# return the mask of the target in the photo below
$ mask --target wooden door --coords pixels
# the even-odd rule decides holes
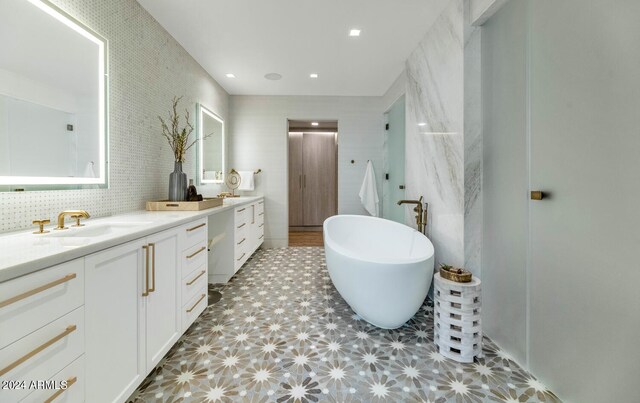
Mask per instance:
[[[303,169],[303,133],[289,133],[289,227],[304,226],[303,215],[302,189]]]
[[[171,229],[148,237],[147,241],[149,249],[151,270],[151,289],[148,296],[144,299],[146,306],[146,358],[147,368],[154,368],[180,336],[181,324],[178,307],[181,305],[179,300],[177,291],[179,282],[178,257],[178,229]]]
[[[326,218],[336,214],[337,210],[336,185],[337,180],[336,157],[336,133],[304,133],[303,140],[303,171],[302,178],[303,198],[303,218],[304,226],[321,226]]]

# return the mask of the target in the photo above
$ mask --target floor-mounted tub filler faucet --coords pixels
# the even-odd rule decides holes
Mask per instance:
[[[416,212],[416,221],[418,229],[421,233],[425,234],[426,224],[427,226],[428,203],[424,203],[424,208],[423,205],[423,196],[421,196],[419,200],[401,200],[397,202],[398,205],[407,204],[414,204],[416,205],[413,210]]]

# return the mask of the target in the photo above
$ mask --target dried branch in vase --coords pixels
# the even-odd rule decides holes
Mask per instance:
[[[182,97],[173,97],[172,111],[170,112],[168,125],[162,117],[158,116],[162,129],[162,134],[167,140],[174,154],[175,162],[184,162],[186,153],[198,140],[197,136],[191,143],[189,138],[194,129],[193,125],[191,124],[189,111],[185,109],[185,123],[184,127],[180,128],[180,117],[178,113],[178,105]]]

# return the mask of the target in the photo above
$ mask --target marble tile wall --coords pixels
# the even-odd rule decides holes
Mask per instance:
[[[430,208],[428,234],[434,244],[436,252],[436,265],[443,263],[469,267],[475,274],[480,275],[481,176],[480,65],[480,31],[468,27],[468,3],[464,0],[452,0],[408,59],[406,63],[407,86],[406,181],[408,198],[424,197]],[[413,213],[407,210],[407,224],[413,223]]]
[[[0,193],[0,233],[29,227],[33,219],[54,218],[61,210],[73,208],[87,209],[95,218],[144,208],[145,200],[167,197],[168,177],[173,168],[173,159],[165,139],[161,137],[157,115],[167,115],[173,96],[184,95],[181,106],[195,112],[195,103],[200,102],[223,117],[227,118],[229,95],[135,0],[92,1],[74,0],[52,0],[55,4],[102,35],[109,41],[110,175],[109,189],[101,189]],[[184,167],[190,178],[195,175],[192,156]]]

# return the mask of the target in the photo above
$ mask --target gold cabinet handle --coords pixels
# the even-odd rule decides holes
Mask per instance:
[[[151,276],[152,281],[151,279],[152,284],[148,291],[150,293],[155,291],[155,251],[156,253],[155,243],[149,243],[148,247],[153,249],[153,250],[151,254],[152,267]]]
[[[239,229],[245,226],[247,224],[245,223],[244,223],[239,226],[237,226],[237,229]]]
[[[238,261],[242,260],[242,259],[246,254],[247,253],[243,253],[237,260]]]
[[[189,286],[193,284],[201,277],[206,273],[206,270],[202,270],[200,274],[198,274],[195,278],[185,284],[188,286]]]
[[[258,226],[260,227],[264,227],[264,223],[263,223]]]
[[[547,196],[548,195],[544,192],[540,191],[532,191],[531,190],[530,195],[531,200],[542,200],[546,198]]]
[[[191,308],[186,310],[187,313],[189,313],[193,311],[201,301],[205,298],[206,294],[202,294],[201,296]]]
[[[76,278],[76,273],[71,273],[59,279],[46,284],[3,301],[0,304],[0,308],[7,306],[24,299],[64,283]]]
[[[203,223],[201,224],[196,226],[185,230],[188,232],[191,232],[205,226],[206,224],[207,223]]]
[[[247,238],[244,238],[239,242],[236,244],[239,245],[243,243],[246,239]]]
[[[57,391],[46,400],[45,399],[44,403],[50,403],[52,402],[63,393],[67,390],[74,384],[77,382],[77,377],[74,377],[67,379],[67,385],[66,389],[60,389]]]
[[[190,259],[197,255],[206,249],[206,247],[201,247],[201,248],[192,254],[187,256],[187,259]]]
[[[263,216],[264,214],[264,212],[261,212],[260,214],[259,212],[259,216]]]
[[[237,214],[238,213],[242,212],[246,210],[246,208],[242,208],[242,209],[237,210]]]
[[[264,204],[264,201],[260,201],[260,202],[257,203],[259,204]]]
[[[0,376],[2,376],[30,359],[53,344],[67,336],[73,332],[77,329],[76,325],[70,325],[63,332],[46,342],[37,347],[33,350],[10,364],[4,368],[0,370]]]
[[[259,239],[263,239],[264,238],[264,234],[260,236]]]
[[[142,294],[143,298],[149,295],[149,249],[148,245],[144,245],[142,248],[144,249],[145,253],[145,289],[143,293]]]
[[[302,189],[302,175],[299,175],[299,188]]]
[[[256,205],[252,205],[251,208],[252,206],[252,220],[251,224],[254,224],[255,222],[255,209]]]

